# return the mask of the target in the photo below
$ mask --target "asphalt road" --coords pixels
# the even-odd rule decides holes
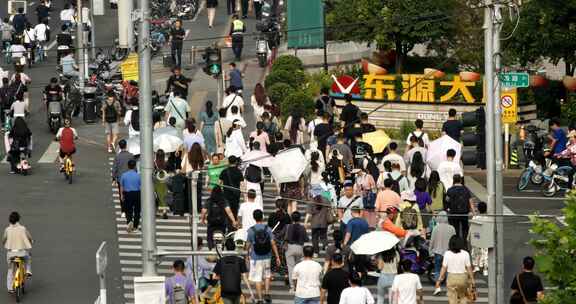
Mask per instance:
[[[72,185],[67,184],[53,162],[58,144],[52,144],[54,136],[48,130],[41,101],[41,90],[56,73],[55,47],[48,52],[48,61],[25,71],[32,79],[30,90],[31,115],[28,121],[35,141],[31,161],[32,171],[30,176],[10,175],[8,164],[0,164],[0,183],[3,187],[1,192],[0,217],[3,226],[7,225],[8,213],[18,211],[22,217],[22,224],[26,225],[34,237],[33,260],[33,277],[28,286],[24,301],[30,303],[92,303],[98,295],[99,283],[96,273],[95,252],[102,241],[106,241],[112,249],[117,248],[111,192],[101,190],[109,187],[108,171],[104,165],[108,156],[105,150],[103,131],[99,125],[87,125],[79,118],[74,119],[73,125],[78,131],[80,139],[77,143],[77,153],[75,157],[78,173]],[[107,10],[107,16],[96,17],[97,45],[111,45],[116,31],[116,12]],[[115,250],[110,250],[108,278],[109,303],[120,303],[120,280],[118,259]],[[59,31],[59,11],[63,6],[64,0],[54,0],[51,24],[53,40]],[[6,261],[2,258],[0,264],[2,286],[6,285],[5,277]],[[9,303],[13,301],[6,292],[0,292],[0,303]],[[37,0],[30,8],[28,19],[35,23],[37,19],[34,10]],[[0,16],[6,16],[6,1],[0,7]],[[6,70],[12,67],[2,66]]]

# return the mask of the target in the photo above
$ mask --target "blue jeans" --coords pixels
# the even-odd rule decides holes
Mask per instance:
[[[441,269],[442,267],[443,255],[438,254],[434,254],[434,277],[436,281],[439,278]]]
[[[319,297],[309,298],[303,298],[295,297],[294,300],[294,304],[319,304],[320,300],[320,298]]]
[[[396,274],[386,273],[381,273],[377,283],[377,304],[388,304],[389,302],[389,290],[392,285],[395,275]]]

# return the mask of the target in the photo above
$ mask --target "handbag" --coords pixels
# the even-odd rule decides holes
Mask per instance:
[[[473,303],[474,302],[477,300],[478,296],[477,290],[475,286],[471,284],[469,284],[466,292],[466,296],[469,302]]]

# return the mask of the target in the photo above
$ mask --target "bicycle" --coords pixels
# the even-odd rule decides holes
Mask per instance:
[[[15,256],[10,259],[11,264],[13,271],[14,276],[13,278],[12,285],[16,299],[16,302],[19,303],[25,293],[25,282],[27,277],[26,272],[26,268],[24,258],[23,256]]]
[[[71,155],[66,155],[63,160],[64,167],[63,168],[63,173],[65,177],[69,184],[72,184],[73,179],[74,169],[75,166],[70,156]]]

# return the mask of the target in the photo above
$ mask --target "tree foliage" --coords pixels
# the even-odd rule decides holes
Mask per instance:
[[[511,39],[505,41],[505,48],[512,57],[517,59],[520,65],[525,66],[530,63],[533,63],[543,58],[549,58],[555,65],[562,59],[566,64],[566,75],[574,75],[574,71],[576,64],[576,0],[525,0],[522,4],[520,13],[521,17],[518,26]],[[506,31],[510,32],[513,28],[514,24],[506,26]]]
[[[396,53],[396,73],[402,73],[402,64],[406,56],[416,44],[428,42],[450,34],[456,26],[452,17],[457,0],[353,0],[331,0],[329,5],[330,9],[327,18],[327,23],[331,28],[330,33],[332,38],[340,40],[347,40],[372,43],[376,42],[379,49],[394,49]]]
[[[534,217],[530,218],[533,224],[531,232],[537,235],[530,241],[531,245],[535,248],[536,254],[535,258],[537,263],[538,271],[544,274],[548,283],[557,288],[546,291],[546,295],[545,300],[538,303],[555,304],[576,303],[576,192],[570,192],[567,196],[566,205],[563,209],[566,226],[559,226],[555,221]]]
[[[282,116],[284,120],[289,116],[295,114],[303,115],[307,120],[312,118],[314,113],[315,104],[312,96],[309,95],[305,92],[299,91],[301,92],[296,91],[287,96],[280,105],[281,109]]]

